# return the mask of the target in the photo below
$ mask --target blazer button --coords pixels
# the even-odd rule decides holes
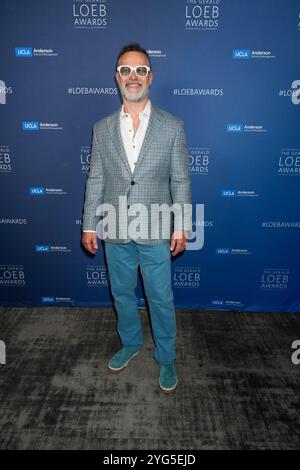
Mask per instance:
[[[131,185],[134,185],[136,183],[133,181],[131,181]]]

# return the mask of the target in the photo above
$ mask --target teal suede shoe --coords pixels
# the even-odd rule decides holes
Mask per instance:
[[[115,372],[119,372],[126,367],[131,359],[136,356],[139,352],[140,351],[133,352],[125,347],[122,347],[112,358],[109,362],[108,367],[110,371]]]
[[[172,393],[175,389],[178,383],[176,371],[174,364],[175,363],[172,363],[168,365],[160,365],[159,385],[162,391],[167,394]]]

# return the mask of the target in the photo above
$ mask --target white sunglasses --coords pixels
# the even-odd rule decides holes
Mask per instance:
[[[150,67],[145,65],[141,66],[135,66],[135,67],[127,65],[121,65],[117,67],[117,71],[119,72],[120,76],[124,78],[127,77],[131,76],[132,72],[134,71],[137,76],[141,77],[145,77],[149,74],[150,70]]]

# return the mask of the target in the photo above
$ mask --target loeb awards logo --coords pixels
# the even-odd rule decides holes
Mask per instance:
[[[8,146],[4,145],[0,145],[0,172],[10,172],[13,170],[12,165],[12,158],[10,150]]]
[[[287,175],[291,176],[300,175],[300,149],[282,149],[281,152],[278,164],[278,175]]]
[[[74,28],[84,28],[93,29],[106,28],[108,23],[107,18],[107,0],[73,0],[73,20]]]
[[[287,289],[289,284],[289,269],[276,269],[270,268],[272,269],[264,269],[261,280],[261,289],[266,290],[278,290],[282,291]]]
[[[26,281],[24,267],[23,265],[0,265],[0,286],[5,287],[22,287],[26,285]]]
[[[190,148],[189,151],[189,166],[190,172],[191,174],[202,175],[207,175],[209,170],[210,154],[210,149],[208,148]]]
[[[220,7],[220,0],[210,0],[209,2],[206,0],[186,0],[185,15],[185,30],[217,30],[219,25]]]
[[[83,146],[81,147],[80,148],[80,158],[81,172],[85,174],[87,174],[89,171],[90,165],[91,151],[91,147]]]
[[[199,288],[200,286],[200,268],[198,267],[187,266],[183,267],[176,267],[174,272],[174,276],[173,280],[174,288]]]
[[[87,266],[86,276],[87,286],[90,287],[108,287],[109,283],[108,275],[106,266]]]

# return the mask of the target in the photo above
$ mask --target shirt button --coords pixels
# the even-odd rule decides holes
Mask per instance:
[[[135,145],[133,145],[133,148],[135,148]]]

